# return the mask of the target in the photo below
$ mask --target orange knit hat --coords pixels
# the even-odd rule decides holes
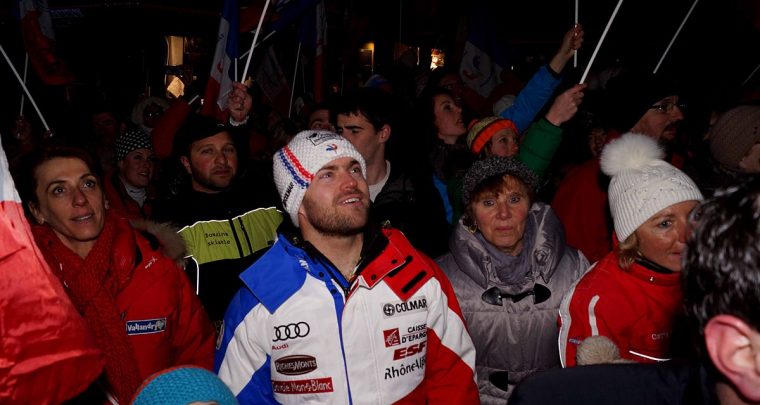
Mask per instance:
[[[517,133],[519,133],[518,129],[512,121],[499,117],[488,117],[474,122],[470,126],[466,141],[468,146],[473,153],[479,153],[492,137],[499,131],[503,129],[510,129]]]

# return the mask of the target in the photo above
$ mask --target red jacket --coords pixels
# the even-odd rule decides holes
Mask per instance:
[[[116,301],[125,323],[125,330],[131,342],[141,378],[145,378],[156,372],[173,366],[191,364],[211,369],[213,364],[215,336],[213,327],[190,286],[186,276],[173,260],[159,251],[157,242],[152,235],[153,244],[140,232],[132,227],[126,219],[120,217],[117,223],[117,236],[114,242],[112,264],[117,275],[132,272],[128,285],[119,292]],[[163,237],[161,242],[182,243],[177,239],[168,239],[173,232],[157,228],[147,230]],[[38,240],[42,250],[47,243]],[[58,268],[58,263],[49,263],[54,268]]]
[[[143,219],[151,217],[154,199],[152,187],[149,186],[148,195],[145,202],[142,207],[133,199],[129,196],[124,185],[120,179],[117,172],[112,171],[107,174],[103,183],[104,193],[109,203],[110,209],[115,210],[130,219]]]
[[[561,326],[559,340],[560,356],[564,366],[574,366],[577,346],[587,337],[594,335],[602,335],[611,339],[618,346],[622,358],[644,363],[648,363],[669,358],[671,336],[675,317],[680,312],[682,303],[681,274],[676,272],[665,274],[656,272],[634,262],[627,271],[619,267],[617,255],[613,251],[599,261],[565,296],[560,307],[560,320]]]

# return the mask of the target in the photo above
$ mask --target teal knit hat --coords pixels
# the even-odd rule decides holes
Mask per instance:
[[[138,389],[135,397],[132,402],[133,405],[185,405],[195,402],[214,402],[220,405],[239,405],[237,399],[226,385],[214,374],[205,369],[192,366],[180,366],[161,371],[150,376]]]

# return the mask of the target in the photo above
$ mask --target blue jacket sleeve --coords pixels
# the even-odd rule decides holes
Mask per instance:
[[[514,104],[501,113],[501,117],[512,121],[521,133],[525,131],[538,113],[546,104],[552,96],[555,90],[561,81],[561,77],[551,72],[546,64],[534,74],[526,85],[516,97]]]

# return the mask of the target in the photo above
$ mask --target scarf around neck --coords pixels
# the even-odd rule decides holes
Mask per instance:
[[[132,238],[129,228],[125,229],[128,224],[119,224],[120,219],[107,212],[104,226],[95,244],[84,260],[62,243],[49,225],[33,226],[34,236],[46,260],[55,274],[64,285],[71,300],[87,322],[98,346],[104,353],[106,359],[105,374],[112,391],[121,403],[128,403],[132,395],[142,381],[132,348],[126,333],[125,325],[116,302],[117,295],[129,282],[134,264],[128,269],[121,270],[114,266],[113,254],[116,241],[126,238]]]

